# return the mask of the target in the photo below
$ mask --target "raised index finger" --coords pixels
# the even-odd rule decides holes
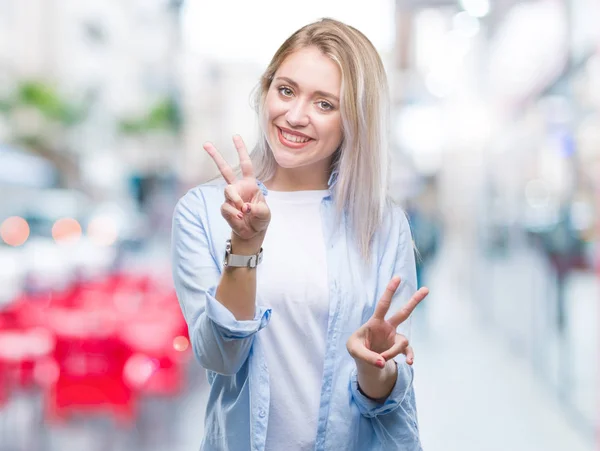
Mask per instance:
[[[240,135],[234,135],[233,138],[234,144],[238,153],[240,162],[240,167],[242,172],[242,176],[245,177],[254,178],[253,166],[245,145]]]
[[[217,166],[220,172],[228,184],[232,184],[236,182],[236,177],[234,172],[212,143],[208,142],[203,145],[203,147],[211,157]]]
[[[398,287],[400,283],[400,277],[394,276],[388,284],[384,293],[378,303],[377,303],[373,317],[379,319],[385,319],[386,314],[389,309],[393,296]]]
[[[429,293],[429,288],[423,287],[418,290],[402,308],[391,316],[388,321],[396,328],[403,322],[408,318],[415,308]]]

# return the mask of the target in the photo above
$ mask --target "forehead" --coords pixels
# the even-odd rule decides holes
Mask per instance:
[[[341,75],[339,67],[332,59],[325,55],[315,47],[310,47],[297,50],[288,56],[282,63],[276,72],[274,77],[286,77],[294,80],[303,90],[318,91],[316,90],[326,91],[339,96],[341,85]]]

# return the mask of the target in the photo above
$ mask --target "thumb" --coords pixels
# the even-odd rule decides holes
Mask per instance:
[[[262,221],[268,221],[270,218],[270,210],[265,202],[251,203],[253,204],[247,203],[244,207],[244,212],[257,220]]]
[[[383,368],[385,365],[385,361],[381,355],[373,351],[368,349],[364,344],[358,341],[352,343],[348,343],[347,349],[351,356],[357,361],[361,361],[379,368]]]

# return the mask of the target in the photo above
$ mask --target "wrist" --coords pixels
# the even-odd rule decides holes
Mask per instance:
[[[359,360],[355,360],[357,369],[357,379],[359,391],[368,398],[377,401],[385,400],[392,391],[395,385],[397,377],[397,365],[394,359],[388,360],[383,368],[378,368],[368,363]]]
[[[396,363],[394,359],[389,359],[385,364],[383,368],[379,368],[369,363],[359,359],[354,359],[358,372],[370,378],[385,378],[390,372],[394,374],[396,367]]]
[[[260,233],[249,239],[243,239],[233,232],[232,231],[231,238],[231,243],[232,253],[240,255],[256,255],[260,250],[262,246],[264,239],[265,233]]]

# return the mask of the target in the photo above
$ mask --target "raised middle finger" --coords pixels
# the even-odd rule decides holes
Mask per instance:
[[[206,142],[203,147],[211,157],[217,166],[220,172],[228,184],[232,184],[236,182],[236,177],[234,172],[212,143]]]
[[[242,172],[242,176],[245,177],[254,178],[253,166],[245,145],[240,135],[234,135],[233,138],[234,144],[238,153],[240,162],[240,167]]]
[[[375,318],[383,320],[386,314],[389,309],[394,294],[398,288],[401,281],[400,277],[396,276],[388,283],[385,291],[376,306],[373,316]]]

